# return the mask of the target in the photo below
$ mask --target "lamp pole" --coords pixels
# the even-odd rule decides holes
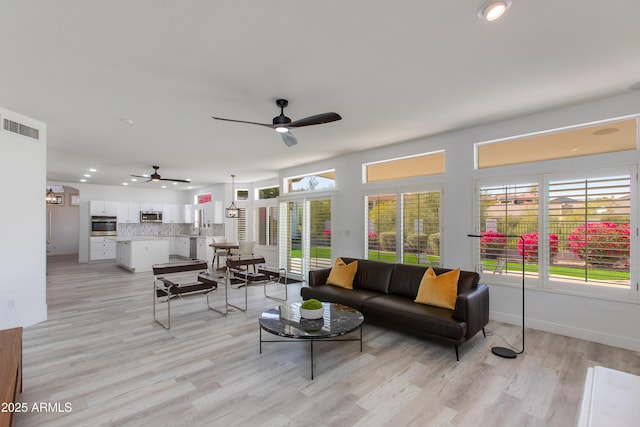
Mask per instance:
[[[495,346],[491,348],[492,353],[500,357],[507,358],[516,358],[518,354],[523,354],[525,347],[525,251],[525,238],[521,235],[506,235],[505,238],[519,238],[522,245],[522,284],[521,282],[522,290],[522,349],[518,352],[506,347]],[[482,238],[482,235],[474,234],[468,234],[467,237]]]

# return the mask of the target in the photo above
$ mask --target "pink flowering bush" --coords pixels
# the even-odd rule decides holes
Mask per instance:
[[[538,232],[523,234],[521,239],[518,240],[518,250],[521,257],[524,253],[525,260],[529,262],[538,262]],[[558,252],[558,236],[554,234],[549,234],[549,254],[551,260]]]
[[[506,247],[507,240],[505,235],[501,233],[490,231],[486,232],[482,232],[480,241],[481,253],[481,257],[487,259],[494,259],[505,253],[504,252]]]
[[[594,265],[609,266],[619,262],[627,262],[629,257],[630,243],[630,231],[629,224],[620,224],[609,222],[595,222],[579,226],[568,236],[569,248],[580,258]]]

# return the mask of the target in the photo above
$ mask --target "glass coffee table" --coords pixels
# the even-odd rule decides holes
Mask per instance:
[[[260,333],[260,353],[262,353],[262,342],[297,342],[293,340],[306,340],[310,342],[311,374],[311,379],[314,379],[313,354],[313,341],[360,341],[360,352],[362,352],[362,324],[364,320],[363,314],[351,307],[334,303],[322,303],[324,307],[324,318],[312,320],[300,317],[300,302],[281,305],[263,312],[259,317]],[[264,340],[262,336],[262,329],[276,336],[288,338],[288,340]],[[359,329],[359,338],[336,338],[349,334],[357,329]]]

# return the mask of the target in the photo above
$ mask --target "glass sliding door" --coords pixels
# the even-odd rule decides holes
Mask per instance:
[[[289,274],[304,279],[309,270],[323,268],[331,266],[331,198],[302,198],[298,199],[280,202],[279,212],[280,216],[279,241],[280,265],[286,268]]]

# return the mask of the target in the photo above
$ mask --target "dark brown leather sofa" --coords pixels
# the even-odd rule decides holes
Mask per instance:
[[[472,337],[487,325],[489,318],[489,291],[487,286],[479,283],[478,273],[461,270],[458,285],[458,294],[454,310],[421,304],[414,302],[422,278],[428,267],[421,266],[389,263],[359,259],[352,290],[326,284],[331,268],[310,271],[308,285],[300,290],[303,299],[315,298],[322,301],[338,303],[354,307],[364,314],[367,322],[373,322],[422,336],[437,338],[453,344],[456,352],[456,359],[459,360],[458,345]],[[433,268],[437,275],[451,270],[440,268]],[[349,258],[342,258],[347,264],[357,259]]]

